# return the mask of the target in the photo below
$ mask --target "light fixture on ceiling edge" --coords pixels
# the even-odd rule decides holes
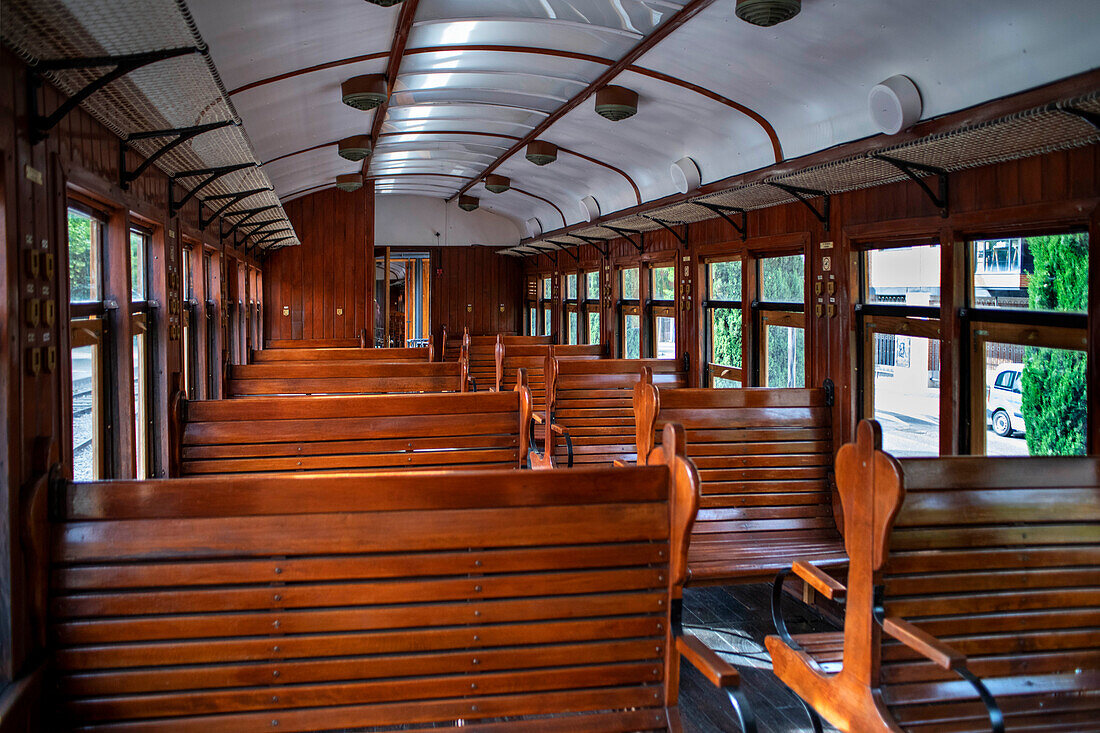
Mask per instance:
[[[738,17],[751,24],[763,27],[770,27],[791,19],[800,13],[801,7],[801,0],[737,0],[735,13]]]
[[[369,135],[357,135],[340,140],[338,144],[338,152],[341,157],[350,161],[360,161],[371,155],[372,151],[372,142]]]
[[[336,177],[336,187],[341,190],[347,192],[353,192],[359,190],[363,185],[363,176],[360,174],[343,174]]]
[[[479,199],[473,196],[463,194],[459,196],[458,207],[465,211],[470,212],[479,209]]]
[[[558,147],[550,142],[536,140],[531,142],[527,148],[525,156],[528,161],[538,166],[544,166],[556,161],[558,152]]]
[[[382,74],[370,74],[349,78],[341,84],[342,101],[352,108],[364,111],[372,110],[384,103],[388,97],[388,90],[385,78]]]
[[[495,174],[486,175],[485,182],[486,189],[495,194],[500,194],[510,190],[510,179],[504,176]]]
[[[600,116],[615,122],[622,121],[636,114],[638,109],[638,94],[632,90],[619,86],[610,85],[602,88],[596,93],[595,102],[595,110]]]

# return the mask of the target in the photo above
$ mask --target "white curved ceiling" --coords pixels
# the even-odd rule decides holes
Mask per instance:
[[[870,87],[893,74],[908,74],[921,89],[926,119],[1100,67],[1096,0],[843,0],[804,0],[800,16],[770,29],[758,28],[735,18],[735,0],[421,0],[417,3],[372,158],[363,172],[376,178],[377,193],[448,198],[467,186],[485,208],[520,222],[537,217],[546,231],[582,221],[581,197],[595,195],[605,215],[674,193],[668,165],[686,155],[698,161],[704,184],[875,134],[865,103]],[[371,132],[377,113],[353,110],[340,102],[340,82],[355,75],[387,72],[403,5],[384,9],[363,0],[189,0],[195,20],[270,179],[283,199],[333,185],[335,176],[364,168],[335,154],[339,138]],[[595,115],[591,98],[562,115],[559,109],[591,93],[590,85],[678,13],[704,8],[659,40],[611,81],[640,93],[639,114],[617,124]],[[555,163],[537,168],[522,153],[501,157],[551,116],[554,122],[538,137],[563,147]],[[512,179],[513,190],[497,196],[479,183],[489,167]]]

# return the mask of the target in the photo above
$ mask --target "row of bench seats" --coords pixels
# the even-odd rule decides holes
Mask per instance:
[[[736,671],[697,641],[683,637],[673,609],[699,489],[697,478],[674,430],[668,431],[663,465],[550,472],[481,471],[470,473],[235,476],[64,485],[54,503],[50,627],[55,652],[51,728],[168,733],[233,733],[262,730],[314,731],[394,725],[423,730],[445,723],[484,732],[682,730],[676,706],[681,654],[742,704]]]
[[[251,363],[336,361],[422,362],[429,362],[434,361],[433,348],[430,344],[425,348],[339,348],[335,347],[313,348],[270,348],[252,351]]]
[[[429,392],[464,392],[474,387],[469,380],[466,360],[461,358],[454,362],[430,362],[334,361],[272,362],[230,366],[225,396],[232,398],[262,395],[387,394]]]

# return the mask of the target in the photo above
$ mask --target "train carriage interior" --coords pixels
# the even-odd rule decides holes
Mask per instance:
[[[355,731],[873,733],[1100,733],[1100,346],[1100,270],[1089,263],[1100,242],[1100,3],[1086,0],[0,0],[0,444],[0,732],[237,733],[243,731]]]

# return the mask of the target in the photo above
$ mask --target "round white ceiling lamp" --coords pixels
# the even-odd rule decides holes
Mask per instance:
[[[351,161],[361,161],[370,155],[372,151],[372,143],[369,135],[357,135],[340,140],[338,144],[338,152],[341,157]]]
[[[770,27],[795,17],[801,11],[801,0],[737,0],[735,13],[739,18],[757,26]]]
[[[632,90],[619,86],[610,85],[604,87],[597,92],[595,99],[595,111],[607,119],[617,122],[633,116],[638,110],[638,94]]]
[[[541,222],[536,216],[527,220],[526,224],[529,237],[533,238],[541,236],[543,229]]]
[[[528,161],[538,166],[544,166],[556,161],[558,152],[557,146],[549,142],[536,140],[531,142],[527,148],[525,156]]]
[[[589,195],[581,199],[580,203],[582,216],[589,222],[595,221],[599,218],[601,213],[598,201],[593,196]]]
[[[470,212],[479,209],[479,199],[473,196],[463,194],[459,196],[458,206],[465,211]]]
[[[896,75],[885,80],[873,88],[869,94],[869,110],[876,128],[883,133],[893,135],[913,125],[920,120],[922,113],[922,99],[918,88],[911,79],[903,75]]]
[[[679,193],[685,193],[698,188],[701,184],[701,174],[697,164],[691,157],[685,157],[671,164],[670,169],[670,173],[673,181]]]
[[[388,97],[388,91],[384,75],[379,74],[372,74],[350,78],[341,84],[342,101],[350,107],[364,111],[374,109],[384,103]]]
[[[336,176],[336,187],[341,190],[347,192],[353,192],[363,187],[363,176],[360,174],[344,174]]]
[[[485,187],[491,192],[495,194],[502,194],[510,189],[510,179],[504,176],[495,174],[486,175],[485,182]]]

